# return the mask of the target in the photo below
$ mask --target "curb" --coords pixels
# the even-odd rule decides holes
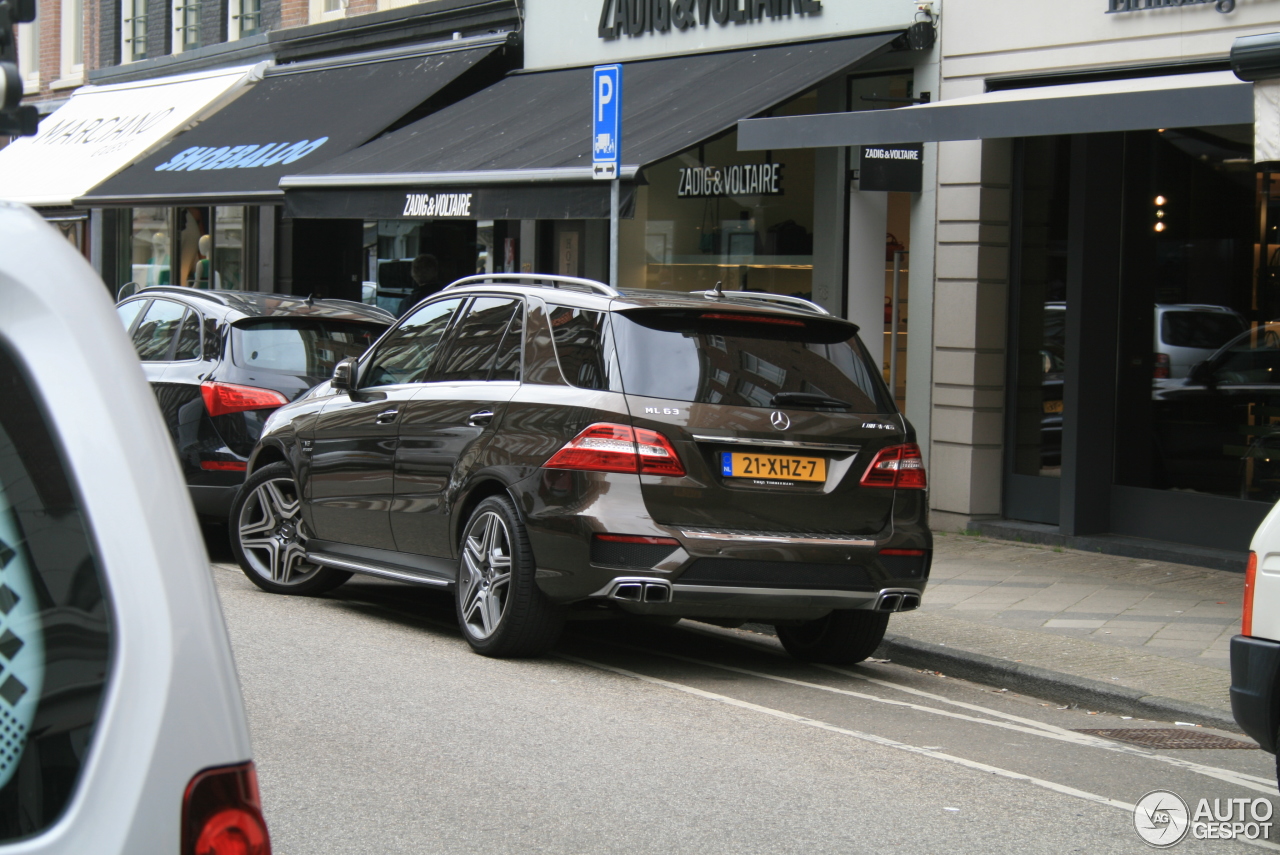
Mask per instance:
[[[1185,720],[1237,733],[1242,732],[1230,712],[1190,702],[1145,693],[1139,690],[946,646],[912,639],[901,635],[887,634],[874,655],[910,667],[944,671],[947,675],[1001,687],[1047,700],[1093,708],[1108,712],[1158,720]]]

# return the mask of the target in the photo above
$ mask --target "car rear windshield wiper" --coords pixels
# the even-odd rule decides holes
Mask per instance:
[[[771,404],[775,406],[784,406],[808,408],[833,408],[850,409],[852,405],[846,401],[822,395],[798,392],[779,392],[772,397]]]

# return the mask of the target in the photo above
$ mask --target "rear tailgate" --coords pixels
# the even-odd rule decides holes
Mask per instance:
[[[765,532],[875,536],[891,529],[894,489],[860,486],[860,479],[878,450],[905,441],[905,425],[894,410],[883,383],[849,323],[830,318],[717,307],[706,311],[637,309],[615,312],[613,328],[626,398],[635,427],[657,430],[671,440],[687,471],[687,478],[642,475],[642,491],[647,508],[655,520],[666,525]]]

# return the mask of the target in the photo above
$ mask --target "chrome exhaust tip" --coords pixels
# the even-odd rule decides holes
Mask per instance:
[[[662,579],[643,578],[616,578],[594,595],[625,603],[640,604],[663,604],[671,602],[673,598],[673,590],[670,582]]]
[[[919,595],[908,594],[903,596],[899,611],[906,611],[913,610],[919,607],[921,601]]]
[[[902,601],[902,594],[888,594],[882,596],[877,606],[877,610],[883,612],[899,612]]]
[[[877,612],[892,613],[916,609],[920,606],[921,598],[920,591],[913,589],[885,589],[880,592],[873,608]]]
[[[644,586],[639,583],[625,583],[617,585],[611,595],[612,599],[622,600],[632,602],[641,602],[644,597]]]
[[[644,587],[644,602],[649,603],[664,603],[671,601],[671,590],[668,585],[659,583],[647,583]]]

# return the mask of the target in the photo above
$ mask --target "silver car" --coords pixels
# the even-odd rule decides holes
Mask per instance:
[[[1246,329],[1244,319],[1230,308],[1215,305],[1197,304],[1156,304],[1154,330],[1155,380],[1186,378],[1194,365],[1208,358],[1217,350]]]
[[[194,853],[233,851],[269,855],[270,845],[259,800],[246,721],[227,635],[195,519],[164,424],[105,288],[84,259],[30,208],[0,201],[0,551],[0,849],[25,853]]]

